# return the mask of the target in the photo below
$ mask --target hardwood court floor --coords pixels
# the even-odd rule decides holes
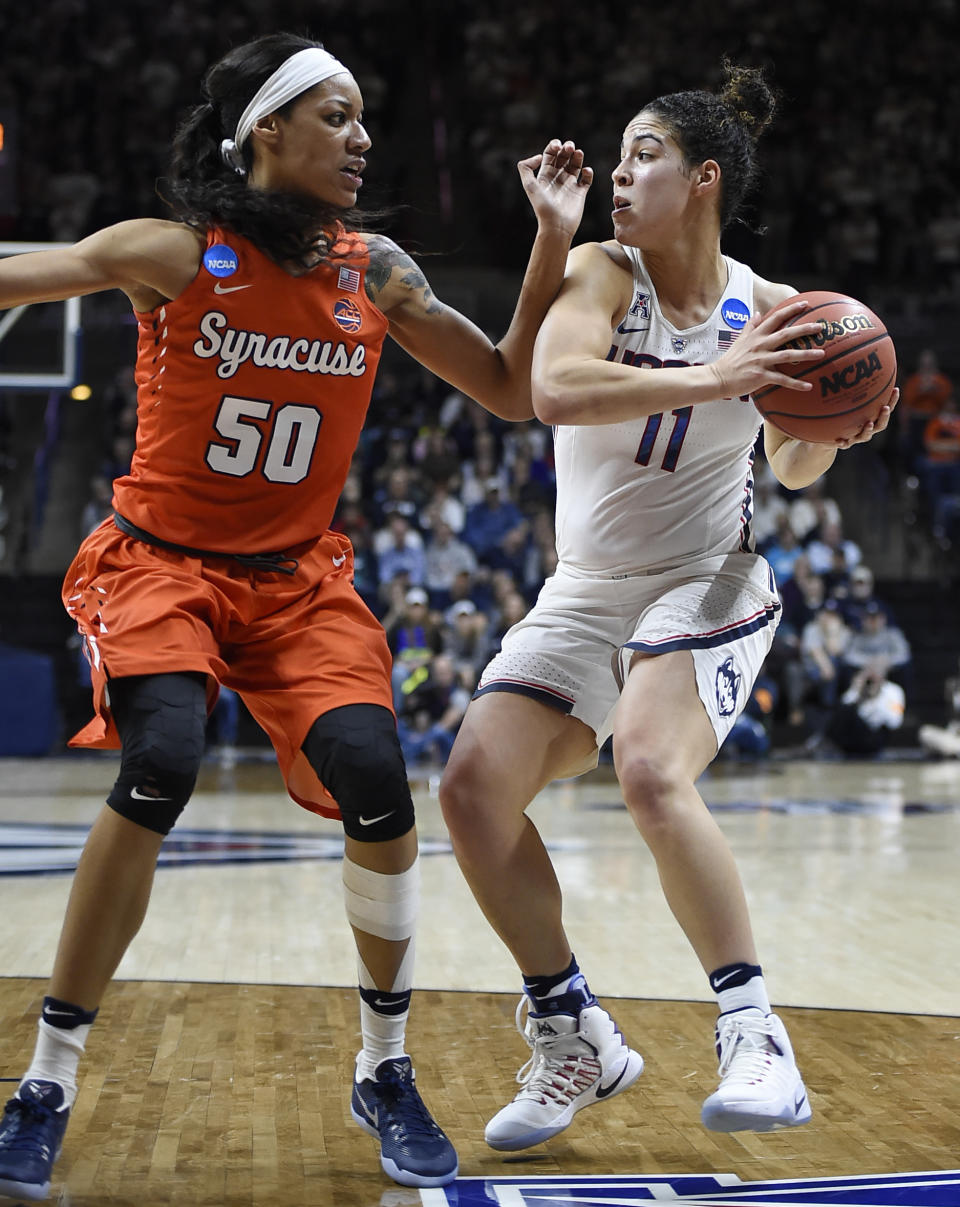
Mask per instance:
[[[248,1207],[287,1202],[312,1207],[397,1207],[420,1202],[419,1194],[396,1186],[380,1171],[375,1143],[350,1121],[347,1106],[357,1034],[354,993],[344,990],[286,986],[125,982],[114,986],[96,1026],[51,1200],[75,1207],[130,1207],[166,1203]],[[580,1113],[566,1134],[511,1160],[489,1149],[482,1141],[483,1123],[512,1095],[513,1077],[526,1051],[513,1028],[514,996],[430,991],[418,994],[409,1036],[422,1093],[458,1149],[463,1177],[600,1173],[734,1173],[745,1180],[954,1168],[960,1148],[960,1086],[956,1073],[960,1041],[958,1019],[825,1010],[784,1011],[803,1065],[815,1114],[811,1125],[778,1133],[716,1135],[699,1124],[699,1105],[714,1086],[715,1064],[708,1037],[715,1011],[706,1003],[610,1001],[620,1026],[648,1061],[642,1078],[629,1092]],[[17,1069],[43,986],[39,981],[0,980],[0,1004],[7,1022],[0,1043],[0,1066]]]
[[[608,773],[553,785],[530,809],[557,862],[573,944],[595,988],[648,1065],[630,1092],[580,1114],[567,1134],[512,1160],[485,1147],[484,1121],[510,1097],[527,1051],[514,1029],[518,974],[471,899],[450,852],[431,776],[416,783],[424,898],[409,1045],[425,1098],[458,1147],[463,1176],[721,1172],[749,1180],[960,1168],[960,953],[956,881],[960,844],[960,763],[770,763],[759,766],[717,765],[699,788],[735,850],[748,892],[771,995],[788,1023],[816,1112],[810,1126],[771,1135],[714,1136],[699,1125],[700,1104],[715,1082],[712,1006],[702,973],[662,900],[652,861],[637,838]],[[292,806],[271,763],[252,759],[233,766],[205,765],[195,799],[166,846],[147,919],[104,1003],[81,1069],[81,1090],[49,1201],[76,1207],[143,1205],[402,1207],[422,1202],[419,1193],[396,1186],[380,1172],[375,1143],[351,1123],[347,1103],[358,1034],[354,961],[339,885],[340,829]],[[116,771],[110,759],[0,760],[0,1019],[0,1076],[14,1083],[25,1067],[77,852]]]

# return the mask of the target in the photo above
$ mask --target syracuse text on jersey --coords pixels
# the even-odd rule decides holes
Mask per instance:
[[[361,377],[366,371],[364,344],[358,344],[351,354],[343,341],[310,340],[283,335],[271,337],[265,333],[229,327],[226,315],[218,311],[208,311],[198,326],[203,337],[193,344],[194,355],[203,358],[220,357],[217,375],[224,380],[232,377],[241,364],[249,360],[257,366],[331,375]]]

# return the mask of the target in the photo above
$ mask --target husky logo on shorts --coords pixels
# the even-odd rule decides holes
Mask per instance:
[[[729,656],[717,669],[716,682],[716,692],[718,709],[720,716],[731,716],[735,712],[742,676],[735,668],[733,656]]]

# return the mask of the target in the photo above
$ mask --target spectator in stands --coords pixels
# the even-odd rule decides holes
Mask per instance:
[[[429,531],[437,519],[442,519],[458,537],[462,532],[466,517],[466,509],[460,498],[452,491],[450,482],[438,480],[433,484],[430,495],[421,513],[420,526],[425,531]]]
[[[427,593],[421,586],[409,587],[404,593],[400,604],[394,597],[391,608],[382,621],[393,661],[392,676],[395,705],[399,708],[402,704],[404,695],[409,693],[424,676],[423,671],[433,656],[443,649],[443,638],[441,629],[430,611]]]
[[[449,606],[444,614],[443,643],[444,652],[450,655],[460,669],[470,669],[476,677],[490,656],[491,643],[489,618],[468,599],[460,599]]]
[[[877,601],[870,601],[864,606],[860,630],[853,632],[842,653],[841,659],[845,682],[849,682],[859,671],[869,668],[909,689],[912,666],[912,651],[905,635],[898,626],[889,622],[885,611]]]
[[[442,767],[446,762],[467,707],[477,677],[471,670],[465,676],[450,656],[442,653],[433,657],[425,664],[422,675],[407,681],[410,685],[398,713],[398,731],[407,766],[415,766],[429,758]]]
[[[498,595],[496,608],[491,618],[491,647],[494,652],[499,651],[503,637],[508,630],[523,619],[529,610],[529,603],[520,591],[507,578],[506,586],[501,588]]]
[[[794,564],[792,576],[781,586],[780,593],[782,606],[781,619],[777,635],[786,626],[799,636],[807,622],[813,618],[825,601],[827,594],[823,577],[812,570],[808,558],[803,554]]]
[[[773,570],[777,583],[781,586],[792,576],[795,564],[803,556],[804,550],[793,528],[789,514],[783,514],[778,521],[775,536],[764,552],[764,556]]]
[[[381,585],[388,583],[401,574],[405,574],[410,584],[423,585],[425,572],[425,557],[423,537],[412,527],[409,517],[402,511],[394,511],[388,515],[385,526],[374,534],[373,547],[378,559],[378,574]]]
[[[881,668],[869,665],[858,670],[827,723],[824,735],[827,741],[835,744],[842,753],[849,755],[875,755],[884,748],[893,733],[902,726],[905,713],[905,693],[902,686],[886,677]]]
[[[781,617],[771,648],[764,665],[768,673],[783,690],[777,693],[778,702],[782,698],[786,704],[788,726],[798,727],[803,724],[805,714],[803,704],[807,689],[807,678],[802,667],[800,640],[804,628],[822,607],[826,597],[825,585],[821,576],[813,574],[805,557],[799,557],[795,563],[793,575],[779,587],[782,606]]]
[[[486,480],[484,500],[469,508],[463,532],[463,538],[471,547],[480,559],[488,560],[498,557],[505,537],[512,532],[525,538],[529,525],[518,508],[505,494],[500,478],[493,476]]]
[[[920,350],[915,369],[904,380],[900,404],[899,431],[903,462],[909,472],[916,472],[924,452],[924,431],[930,419],[940,412],[947,397],[954,393],[953,384],[948,376],[940,370],[938,356],[934,348],[928,347]]]
[[[488,423],[480,427],[472,428],[473,444],[472,456],[463,463],[460,495],[468,510],[486,500],[491,480],[495,481],[502,492],[508,491],[509,477],[505,466],[500,457],[496,435]]]
[[[952,523],[960,510],[960,410],[955,394],[951,391],[943,400],[937,413],[930,417],[923,429],[923,455],[920,462],[921,470],[920,475],[930,513],[933,534],[941,544],[948,543],[953,531]]]
[[[863,613],[868,604],[875,603],[886,613],[889,622],[895,623],[894,613],[890,605],[875,596],[875,581],[873,571],[862,561],[850,573],[845,590],[839,591],[835,589],[832,594],[837,600],[846,623],[854,632],[862,628]]]
[[[458,477],[460,472],[460,460],[454,441],[442,427],[433,427],[414,443],[414,460],[429,493],[437,483],[447,484]]]
[[[551,481],[535,475],[533,458],[525,448],[518,451],[510,466],[510,489],[512,497],[523,515],[531,516],[545,507],[551,515],[555,502],[555,484]]]
[[[374,494],[374,508],[380,525],[385,525],[393,513],[398,512],[406,517],[412,530],[419,528],[419,518],[424,500],[423,494],[419,487],[417,472],[405,465],[395,467],[391,469],[384,483]]]
[[[805,546],[805,554],[811,570],[815,574],[828,575],[845,579],[862,559],[862,552],[858,544],[845,534],[841,521],[830,519],[819,525],[819,535],[809,539]]]
[[[813,705],[815,729],[832,710],[840,694],[842,660],[852,636],[843,620],[836,601],[828,599],[811,620],[805,624],[800,636],[799,661],[790,662],[785,669],[784,686],[788,701],[789,718],[793,725],[804,724],[808,707]]]
[[[424,557],[425,564],[424,579],[433,607],[443,609],[452,602],[451,592],[457,575],[462,572],[472,575],[477,571],[477,558],[472,548],[464,541],[457,538],[445,520],[439,519],[432,524],[425,546]]]
[[[378,493],[382,497],[386,495],[391,474],[397,468],[409,469],[411,465],[410,447],[411,441],[409,433],[402,427],[389,430],[382,458],[371,472],[369,484],[370,492],[376,500]]]
[[[478,566],[477,574],[471,574],[466,571],[459,571],[456,575],[450,590],[451,606],[460,601],[471,601],[479,610],[489,612],[493,602],[489,571],[483,566]]]
[[[828,524],[840,524],[842,518],[838,503],[825,492],[829,478],[829,473],[801,491],[794,492],[789,504],[789,512],[791,525],[799,541],[804,544],[819,536]]]

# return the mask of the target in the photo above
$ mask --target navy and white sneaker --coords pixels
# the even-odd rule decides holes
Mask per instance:
[[[720,1082],[718,1089],[704,1101],[701,1120],[709,1130],[721,1132],[748,1130],[763,1132],[804,1124],[810,1120],[812,1111],[785,1027],[777,1015],[751,1007],[719,1015],[716,1032]]]
[[[361,1128],[380,1141],[382,1169],[400,1185],[418,1187],[440,1187],[454,1180],[458,1172],[458,1159],[455,1149],[430,1114],[415,1086],[415,1078],[409,1056],[384,1060],[377,1068],[375,1080],[366,1079],[354,1082],[350,1107],[352,1118]]]
[[[63,1088],[55,1082],[41,1080],[27,1080],[6,1104],[0,1127],[0,1194],[15,1198],[38,1200],[46,1198],[50,1189],[52,1168],[60,1152],[70,1112],[65,1105]]]
[[[489,1120],[485,1130],[486,1144],[500,1151],[514,1151],[538,1145],[568,1128],[578,1110],[619,1094],[633,1084],[643,1070],[643,1058],[627,1045],[613,1018],[595,1001],[575,1015],[566,1013],[548,1014],[528,1013],[525,1027],[522,1022],[523,1013],[530,1005],[525,993],[516,1010],[516,1024],[533,1054],[515,1078],[523,1086],[514,1099]]]

